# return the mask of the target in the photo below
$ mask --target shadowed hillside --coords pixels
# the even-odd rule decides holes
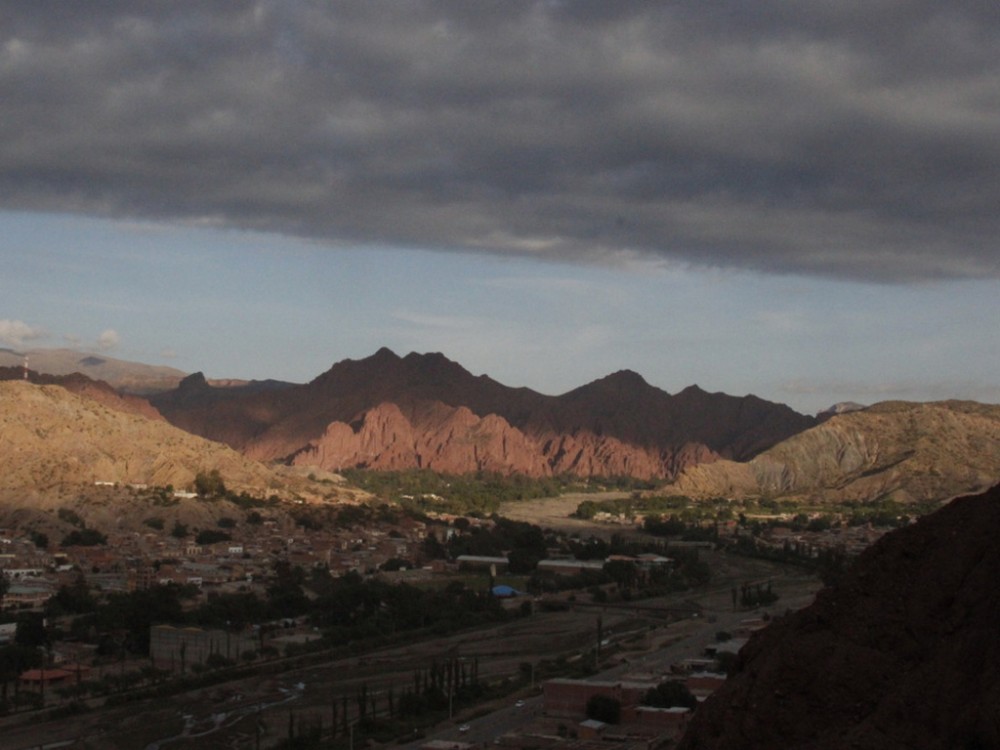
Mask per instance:
[[[792,750],[944,750],[1000,747],[1000,645],[996,636],[1000,615],[1000,544],[1000,487],[980,495],[960,498],[909,527],[889,534],[864,553],[836,586],[822,590],[813,605],[778,620],[756,636],[740,651],[736,673],[697,712],[679,750],[770,750],[777,747]]]

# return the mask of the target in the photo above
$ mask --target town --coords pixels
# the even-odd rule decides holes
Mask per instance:
[[[0,643],[3,712],[14,720],[44,711],[57,717],[156,695],[180,695],[261,674],[292,674],[311,665],[336,664],[344,684],[328,678],[341,703],[339,717],[308,710],[306,690],[300,697],[299,729],[279,741],[342,738],[371,741],[398,732],[403,718],[432,750],[498,740],[518,746],[518,736],[639,743],[643,747],[661,746],[680,736],[692,710],[723,681],[746,637],[788,606],[807,602],[828,564],[846,559],[885,532],[871,524],[810,523],[799,514],[759,516],[703,510],[703,518],[681,524],[679,516],[583,509],[593,522],[588,538],[491,515],[428,511],[428,497],[419,512],[392,502],[349,505],[296,505],[230,493],[217,477],[190,491],[99,483],[89,491],[86,504],[55,510],[56,519],[71,529],[58,543],[36,529],[0,530],[4,593]],[[142,515],[100,532],[82,516],[125,492]],[[519,719],[504,731],[455,720],[515,696]],[[435,639],[506,627],[507,649],[435,645]],[[365,661],[391,647],[408,649],[392,668],[365,672]],[[211,510],[198,527],[170,517],[173,508],[192,503]],[[452,664],[457,649],[463,654],[446,690],[437,663]],[[408,691],[392,692],[410,671],[428,675]],[[563,634],[558,653],[543,638],[549,627]],[[459,734],[435,740],[441,726]],[[358,703],[358,690],[371,691]]]

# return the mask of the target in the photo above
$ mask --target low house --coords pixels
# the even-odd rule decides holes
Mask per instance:
[[[34,610],[41,609],[44,605],[54,594],[51,584],[43,580],[37,581],[24,581],[10,584],[6,593],[2,598],[2,609],[27,609]]]
[[[586,707],[591,698],[598,694],[618,701],[622,708],[623,719],[632,718],[634,711],[649,690],[659,683],[655,680],[644,681],[622,680],[608,681],[556,678],[543,682],[544,711],[547,715],[554,716],[576,717],[586,715]]]
[[[536,570],[540,572],[548,572],[560,575],[577,575],[585,571],[589,571],[598,572],[603,570],[605,564],[603,560],[550,559],[546,559],[538,562]]]
[[[595,740],[600,739],[607,727],[607,723],[594,719],[588,719],[579,723],[577,727],[578,737],[582,740]]]
[[[493,556],[459,555],[456,559],[460,569],[464,568],[471,569],[489,569],[497,572],[506,571],[510,562],[507,557]]]
[[[40,692],[55,687],[78,684],[90,678],[91,668],[78,664],[65,664],[58,667],[41,669],[33,669],[23,672],[18,678],[19,687],[26,690]]]
[[[700,699],[708,696],[721,686],[726,681],[726,675],[712,672],[696,672],[689,675],[685,681],[685,685],[692,694]]]

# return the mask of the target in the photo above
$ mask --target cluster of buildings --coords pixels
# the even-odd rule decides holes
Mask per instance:
[[[192,584],[205,591],[263,591],[278,559],[308,569],[322,566],[336,576],[350,570],[371,572],[392,558],[408,559],[418,550],[427,533],[424,523],[402,518],[393,528],[366,528],[363,537],[354,529],[308,530],[269,519],[258,525],[243,524],[230,532],[232,539],[209,544],[198,544],[190,538],[176,538],[164,532],[110,532],[106,545],[39,548],[29,537],[0,528],[0,572],[7,580],[8,587],[0,605],[4,611],[40,611],[61,586],[71,586],[82,580],[95,592],[127,592],[167,583]]]
[[[890,529],[876,528],[866,525],[835,527],[818,531],[797,530],[789,526],[775,525],[764,529],[757,539],[758,545],[779,549],[789,546],[806,550],[814,557],[822,550],[841,550],[849,557],[855,557],[869,547]]]
[[[668,665],[660,672],[633,672],[614,679],[552,679],[543,683],[543,710],[546,718],[564,722],[577,741],[572,750],[584,750],[597,741],[605,750],[611,741],[624,750],[649,750],[666,745],[682,736],[695,709],[686,706],[656,707],[643,704],[647,694],[665,682],[681,683],[698,703],[702,702],[725,682],[726,675],[719,670],[717,658],[723,652],[736,653],[746,642],[752,632],[765,626],[766,622],[758,618],[749,618],[742,621],[730,640],[705,644],[703,656],[683,659]],[[596,695],[609,699],[620,707],[619,722],[614,724],[586,717],[589,705]],[[510,737],[505,744],[519,744]],[[559,747],[568,748],[564,741]]]

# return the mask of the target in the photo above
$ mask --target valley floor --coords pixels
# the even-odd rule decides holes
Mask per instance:
[[[592,646],[599,616],[606,639],[620,644],[605,663],[610,675],[639,670],[648,673],[666,672],[673,661],[699,654],[720,630],[732,629],[741,620],[762,612],[733,611],[731,589],[741,581],[769,579],[782,598],[766,611],[775,616],[808,604],[821,584],[798,569],[714,552],[705,555],[715,574],[712,583],[703,589],[662,599],[637,601],[635,609],[586,605],[564,612],[541,613],[505,624],[293,670],[244,679],[167,698],[94,711],[57,721],[39,721],[16,715],[0,722],[5,750],[45,747],[86,748],[90,750],[200,750],[204,748],[255,748],[259,720],[261,748],[271,747],[286,737],[291,716],[302,725],[317,721],[329,727],[332,703],[346,695],[352,704],[362,683],[375,693],[412,684],[414,670],[453,656],[479,659],[481,678],[516,676],[522,663],[581,653]],[[523,711],[512,711],[513,696],[492,707],[499,711],[484,717],[487,707],[472,708],[437,727],[431,738],[484,742],[541,721],[539,700],[529,688],[519,696],[530,702]],[[663,608],[698,610],[698,617],[669,622]],[[470,721],[470,730],[460,734],[458,725]]]

